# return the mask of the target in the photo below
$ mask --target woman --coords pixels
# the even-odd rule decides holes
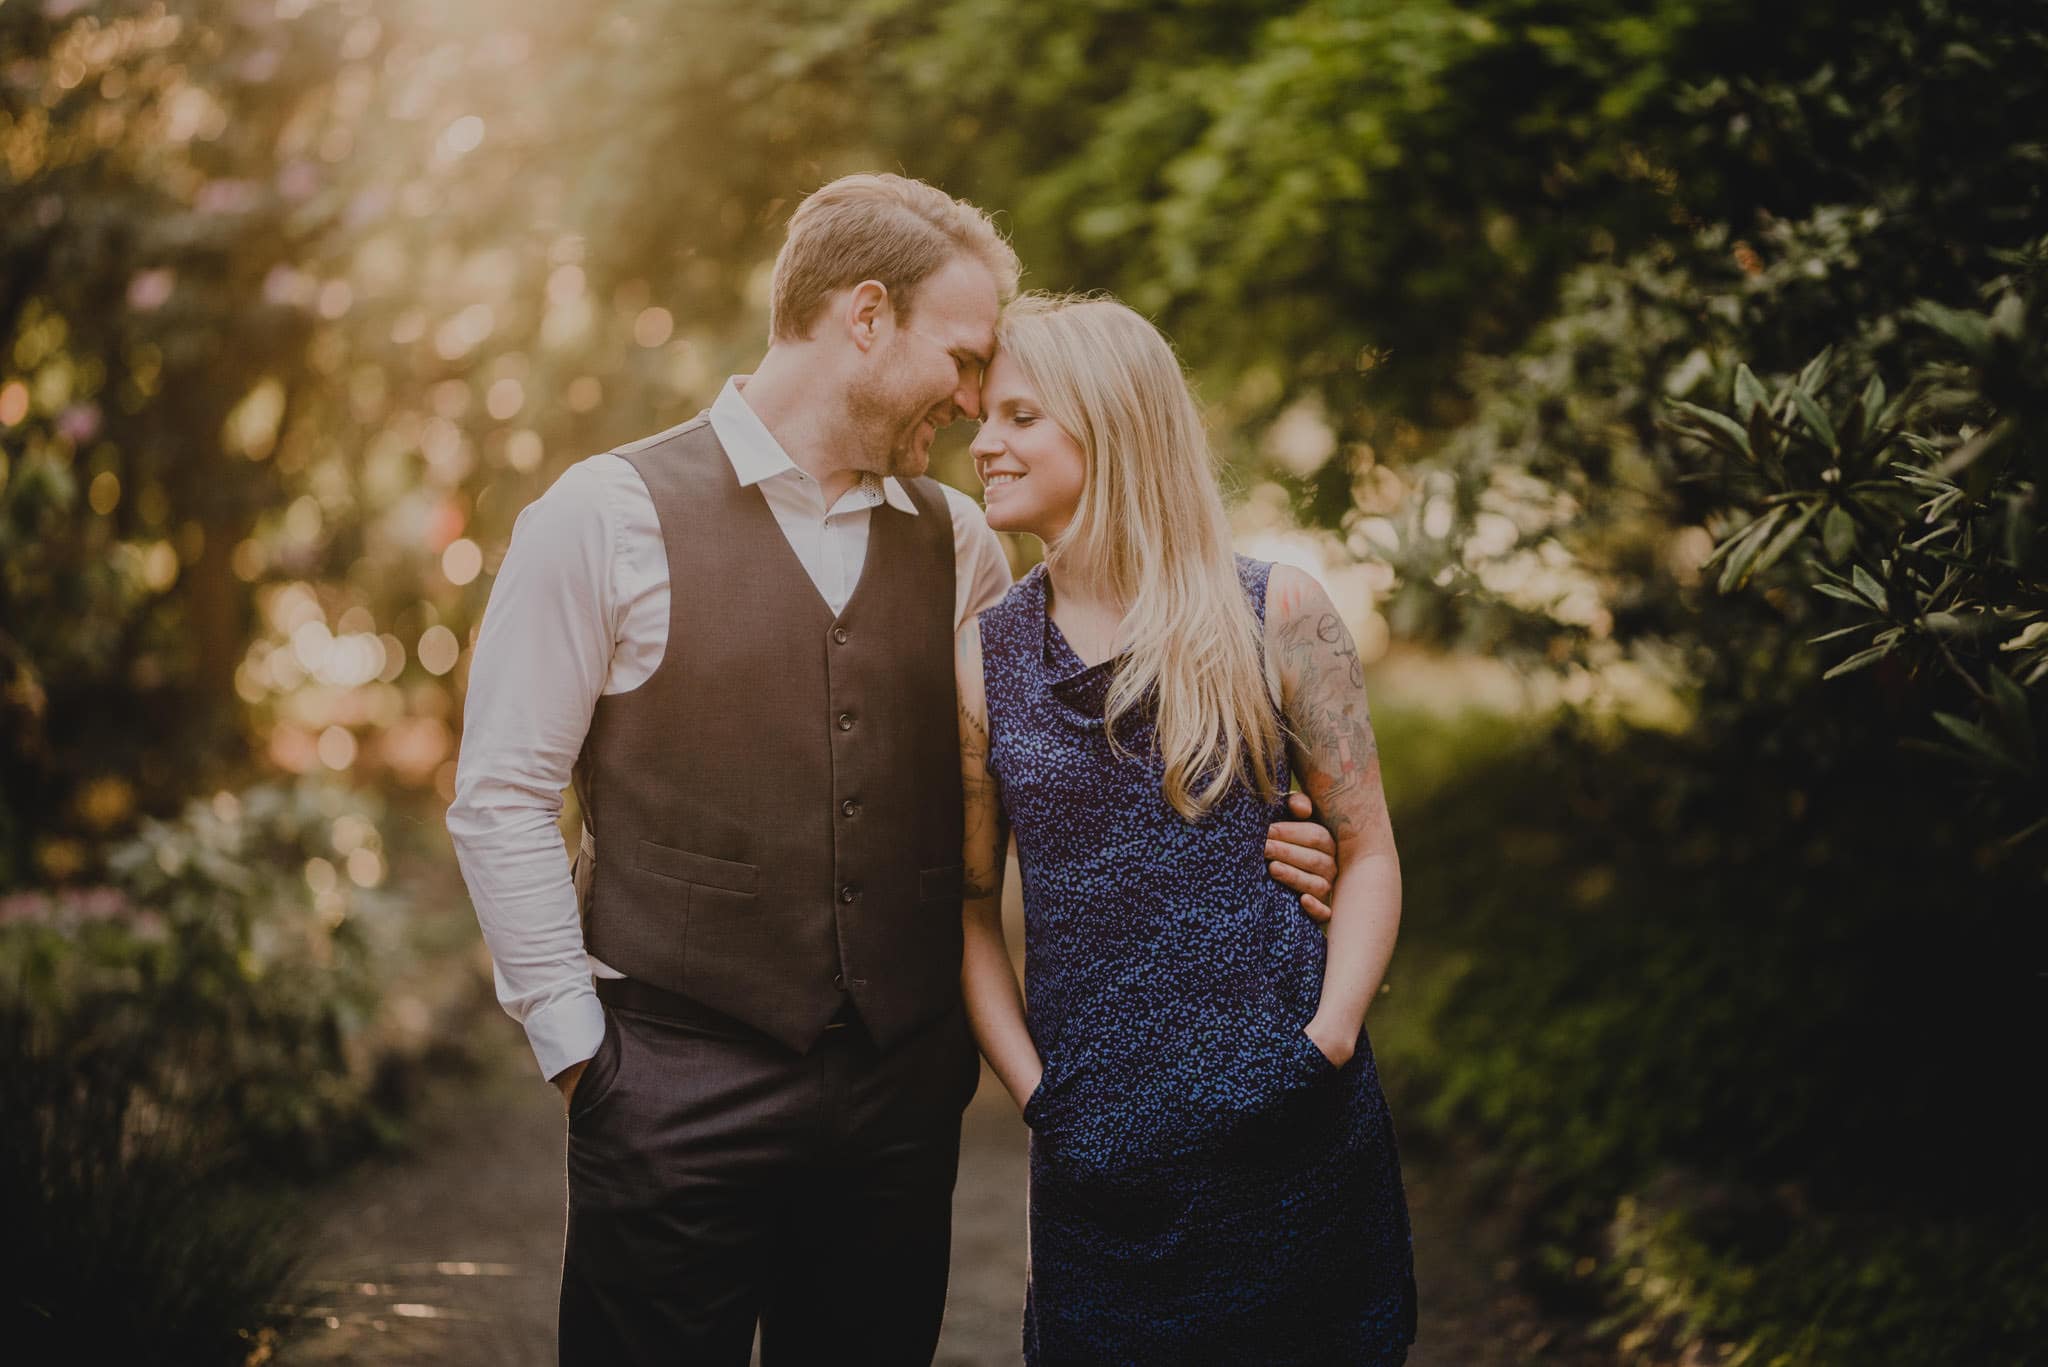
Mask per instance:
[[[1235,557],[1199,416],[1168,342],[1142,317],[1113,300],[1025,296],[1007,310],[983,393],[984,422],[972,447],[992,527],[1041,537],[1046,561],[961,633],[957,663],[967,818],[964,992],[978,1042],[1033,1129],[1025,1354],[1031,1364],[1400,1363],[1413,1336],[1414,1300],[1407,1216],[1389,1118],[1362,1026],[1396,940],[1400,879],[1356,650],[1323,589],[1306,574]],[[1339,867],[1327,940],[1266,874],[1264,832],[1294,772],[1338,838]],[[1008,823],[1016,828],[1027,928],[1022,999],[1000,928],[1000,883]]]

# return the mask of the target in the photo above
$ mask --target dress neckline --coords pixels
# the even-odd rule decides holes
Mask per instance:
[[[1083,661],[1051,615],[1046,570],[1042,563],[1032,569],[1037,610],[1041,620],[1041,659],[1050,671],[1052,684],[1076,683],[1098,673],[1110,672],[1129,652],[1120,652],[1092,665]]]

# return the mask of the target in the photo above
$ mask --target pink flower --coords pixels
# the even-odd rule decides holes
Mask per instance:
[[[43,893],[28,891],[0,896],[0,925],[23,923],[48,923],[50,901]]]
[[[98,434],[101,426],[101,412],[96,405],[89,403],[80,403],[68,406],[59,416],[56,425],[58,432],[76,444],[82,445]]]
[[[176,277],[175,272],[168,268],[155,268],[138,272],[130,279],[127,291],[127,301],[130,307],[139,312],[153,311],[168,301],[174,289]]]

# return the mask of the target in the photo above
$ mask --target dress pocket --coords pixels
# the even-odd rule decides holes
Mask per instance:
[[[1047,1105],[1064,1081],[1057,1069],[1057,1055],[1048,1048],[1041,1055],[1043,1065],[1040,1080],[1022,1107],[1021,1116],[1027,1127],[1035,1131],[1041,1130]]]
[[[1049,1067],[1042,1070],[1041,1078],[1022,1106],[1021,1117],[1027,1128],[1036,1130],[1041,1117],[1044,1100],[1047,1094],[1047,1084],[1050,1077]]]
[[[1340,1066],[1330,1059],[1306,1032],[1304,1027],[1294,1027],[1291,1034],[1296,1054],[1311,1079],[1326,1077],[1342,1071]]]

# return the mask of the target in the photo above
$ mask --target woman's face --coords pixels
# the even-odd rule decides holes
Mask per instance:
[[[970,450],[985,491],[984,502],[990,527],[1000,531],[1029,533],[1049,542],[1058,536],[1072,520],[1086,480],[1086,457],[1079,443],[1046,415],[1018,366],[999,350],[985,375],[981,394],[982,422]]]

